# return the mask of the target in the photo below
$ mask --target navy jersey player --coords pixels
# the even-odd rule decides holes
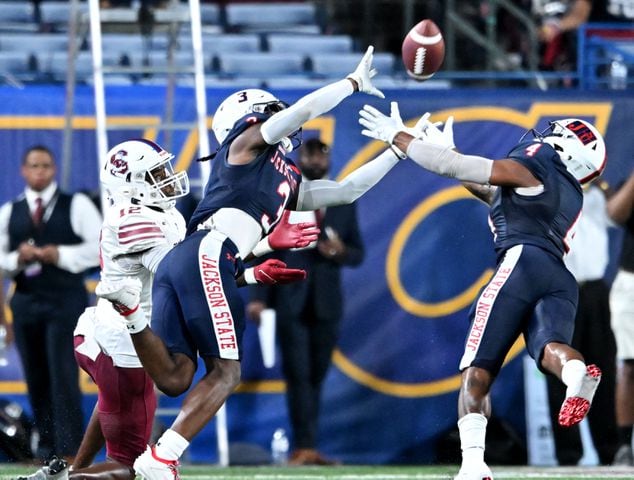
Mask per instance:
[[[488,394],[508,352],[518,335],[523,334],[528,352],[543,372],[557,376],[567,386],[566,397],[558,414],[561,426],[573,426],[585,417],[600,380],[601,372],[595,365],[586,365],[580,353],[571,347],[578,293],[576,281],[562,262],[583,204],[581,185],[599,175],[605,166],[606,148],[600,133],[590,123],[577,119],[566,119],[552,122],[547,130],[529,140],[522,139],[503,159],[495,160],[457,153],[449,120],[442,131],[424,116],[414,129],[404,127],[394,103],[390,118],[366,104],[359,121],[365,128],[362,134],[384,141],[429,171],[463,181],[469,190],[491,205],[490,216],[498,262],[494,275],[481,291],[470,311],[471,324],[460,364],[462,379],[459,397],[459,425],[462,453],[462,464],[456,480],[483,480],[494,478],[484,460],[486,426],[491,407]]]
[[[161,390],[172,395],[181,394],[190,388],[197,365],[197,356],[201,356],[207,372],[190,390],[175,421],[154,446],[150,447],[134,463],[136,473],[146,479],[172,479],[178,476],[178,459],[194,437],[213,417],[240,380],[241,339],[244,326],[244,306],[237,288],[242,284],[284,282],[300,278],[284,265],[261,264],[244,270],[242,260],[265,253],[272,248],[300,246],[292,239],[275,238],[281,221],[290,209],[315,210],[322,207],[353,202],[382,178],[400,160],[389,149],[339,182],[328,180],[304,181],[295,165],[285,155],[294,147],[293,138],[305,122],[330,110],[356,91],[384,97],[373,85],[371,79],[375,72],[372,66],[373,50],[370,46],[355,71],[344,79],[325,86],[307,95],[288,107],[268,92],[256,89],[239,91],[226,98],[215,112],[212,128],[220,146],[212,161],[212,168],[205,192],[188,225],[188,236],[168,253],[157,270],[153,286],[152,328],[147,328],[147,321],[136,314],[138,290],[132,283],[99,283],[97,294],[109,299],[125,313],[136,351],[144,367]]]

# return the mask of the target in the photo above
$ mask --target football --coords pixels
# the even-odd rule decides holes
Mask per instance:
[[[414,26],[408,33],[404,39],[402,45],[402,60],[408,74],[413,78],[419,81],[423,81],[432,77],[440,67],[444,59],[445,49],[444,40],[441,32],[437,25],[430,19],[424,19]]]

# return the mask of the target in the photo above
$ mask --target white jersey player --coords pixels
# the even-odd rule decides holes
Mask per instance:
[[[175,207],[175,199],[189,193],[189,184],[186,172],[174,173],[170,161],[175,157],[150,140],[140,139],[122,142],[109,151],[101,176],[101,181],[110,202],[104,214],[100,243],[101,255],[101,279],[112,281],[134,278],[142,284],[140,308],[149,319],[151,312],[151,292],[153,275],[160,261],[171,248],[183,239],[186,229],[184,219]],[[92,465],[94,449],[89,434],[85,435],[70,473],[70,477],[90,473],[93,479],[115,474],[120,478],[134,478],[133,462],[144,450],[149,440],[156,406],[156,398],[153,383],[141,366],[123,319],[108,300],[99,299],[96,307],[89,308],[80,318],[75,331],[76,358],[79,364],[93,379],[99,388],[98,402],[91,420],[97,424],[105,437],[107,457],[110,461],[103,464]]]

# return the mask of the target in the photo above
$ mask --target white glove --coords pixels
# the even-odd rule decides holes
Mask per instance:
[[[405,126],[401,118],[397,102],[391,102],[391,106],[390,117],[388,117],[373,107],[366,104],[363,109],[359,112],[360,116],[359,123],[366,128],[361,133],[366,136],[382,141],[388,144],[393,152],[401,159],[405,159],[408,155],[392,144],[394,138],[400,131],[405,132],[415,137],[421,136],[421,132]]]
[[[384,94],[372,84],[371,79],[377,74],[377,70],[372,67],[373,53],[373,46],[369,46],[354,72],[350,73],[346,78],[352,79],[357,83],[359,91],[382,98],[385,98]]]
[[[127,327],[130,333],[137,333],[144,329],[148,324],[146,313],[139,309],[142,282],[137,278],[125,278],[117,281],[102,280],[96,285],[95,293],[98,297],[106,299],[112,303],[113,307],[124,319]]]
[[[429,121],[430,113],[428,112],[421,117],[414,128],[419,134],[415,136],[426,142],[453,149],[455,148],[453,129],[454,116],[450,116],[445,123],[442,130],[439,129],[443,124],[443,122],[432,123]]]
[[[379,140],[391,145],[396,134],[401,131],[406,131],[413,135],[410,129],[405,126],[401,118],[397,102],[391,102],[391,111],[389,117],[383,114],[375,108],[366,104],[359,112],[360,115],[359,122],[365,128],[361,133],[365,136]]]

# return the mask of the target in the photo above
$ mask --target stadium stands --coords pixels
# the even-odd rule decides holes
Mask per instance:
[[[204,35],[202,40],[203,44],[204,55],[213,54],[237,52],[252,53],[261,51],[261,39],[259,35],[255,34],[219,34],[217,35]],[[183,42],[191,42],[191,36],[181,36],[179,42],[183,45],[189,45]]]
[[[310,2],[287,3],[283,2],[267,3],[252,2],[252,3],[227,4],[225,8],[225,17],[227,32],[275,32],[320,33],[321,29],[317,22],[317,14],[315,5]]]
[[[57,51],[44,58],[40,57],[39,66],[39,77],[40,81],[65,82],[68,68],[68,52],[64,51]],[[89,51],[79,51],[75,61],[75,69],[76,81],[79,83],[88,83],[92,78],[93,74],[92,53]],[[103,65],[104,69],[109,67],[120,66],[126,62],[125,57],[115,52],[111,52],[103,51]]]
[[[0,11],[0,32],[37,32],[39,28],[39,24],[36,20],[33,4],[30,2],[22,1],[16,2],[3,2]]]
[[[30,33],[13,33],[15,34],[4,33],[0,38],[0,51],[4,51],[27,52],[36,54],[40,52],[65,51],[68,47],[68,35],[61,33],[40,33],[36,34]]]
[[[359,61],[359,53],[343,53],[339,54],[327,53],[316,53],[309,56],[310,63],[313,75],[317,78],[323,78],[327,79],[344,75],[355,69]],[[374,54],[373,66],[378,70],[378,76],[389,76],[394,73],[395,65],[395,57],[390,53],[379,53]]]
[[[0,77],[7,80],[10,83],[14,83],[16,80],[20,82],[29,82],[38,80],[38,65],[37,58],[33,55],[26,52],[0,51]]]
[[[71,2],[67,1],[43,1],[39,3],[40,25],[42,30],[46,31],[63,32],[67,32],[71,11]],[[85,2],[81,2],[77,4],[78,6],[78,14],[81,15],[87,13],[88,9],[88,4]]]
[[[218,72],[221,78],[233,78],[244,76],[255,78],[265,78],[273,76],[297,76],[305,73],[304,63],[304,59],[301,54],[293,53],[274,53],[268,52],[246,53],[234,53],[221,53],[217,55],[218,67]]]
[[[301,53],[306,55],[316,53],[349,53],[353,51],[353,39],[347,35],[321,35],[317,36],[313,35],[294,34],[284,33],[271,33],[265,36],[265,43],[269,52],[290,52]]]
[[[347,35],[322,35],[316,4],[310,2],[279,2],[201,3],[205,73],[209,84],[223,85],[248,79],[258,85],[316,86],[317,80],[347,73],[360,59],[353,38]],[[39,3],[39,17],[30,2],[0,1],[0,31],[8,31],[0,37],[0,52],[14,52],[5,56],[4,69],[14,67],[24,81],[47,82],[64,82],[68,66],[68,23],[72,2],[48,0]],[[142,36],[138,31],[105,29],[102,38],[105,74],[111,67],[123,65],[153,67],[151,72],[131,73],[110,73],[103,78],[108,83],[125,84],[129,81],[143,83],[159,83],[165,80],[169,36],[155,28],[151,35]],[[78,54],[76,62],[76,82],[92,82],[92,67],[90,34],[82,28],[82,37],[78,39]],[[192,66],[191,35],[185,22],[176,37],[175,64],[181,66]],[[118,7],[106,10],[110,22],[134,25],[139,12],[131,8]],[[392,73],[395,62],[392,55],[386,53],[375,55],[382,75]],[[153,11],[156,21],[166,21],[169,12],[158,8]],[[177,15],[189,15],[186,1],[177,6]],[[87,2],[80,2],[80,14],[86,19]],[[10,25],[23,25],[25,29],[3,30]],[[27,35],[29,29],[41,32]]]

